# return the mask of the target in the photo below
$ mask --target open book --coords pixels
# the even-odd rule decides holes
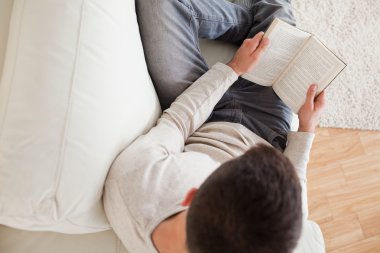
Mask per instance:
[[[308,89],[311,84],[318,84],[317,95],[323,91],[347,65],[334,54],[313,35],[288,24],[276,18],[266,32],[264,36],[270,38],[270,44],[264,53],[259,63],[252,72],[244,74],[242,77],[263,86],[271,86],[277,95],[297,114],[304,103],[306,99],[306,94]]]

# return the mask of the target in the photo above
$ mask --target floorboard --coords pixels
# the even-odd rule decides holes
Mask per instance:
[[[359,253],[380,253],[380,132],[350,130],[327,128],[318,128],[311,155],[308,172],[308,186],[310,218],[320,224],[326,243],[326,249],[328,253],[348,253],[352,252]]]

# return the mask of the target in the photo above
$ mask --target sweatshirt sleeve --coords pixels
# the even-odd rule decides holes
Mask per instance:
[[[300,180],[301,185],[302,189],[302,206],[304,220],[308,218],[308,211],[307,188],[307,175],[306,177],[307,170],[307,166],[309,159],[310,152],[312,144],[314,138],[314,134],[310,133],[302,132],[290,132],[288,135],[288,144],[284,152],[284,155],[289,158],[289,159],[293,164],[296,170],[296,172]]]
[[[190,135],[191,135],[207,120],[215,106],[232,84],[238,79],[238,75],[228,66],[221,63],[217,63],[178,97],[164,113],[158,122],[158,124],[165,123],[180,132],[182,139],[183,144]]]

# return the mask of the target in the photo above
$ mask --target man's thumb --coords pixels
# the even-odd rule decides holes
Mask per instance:
[[[309,88],[307,95],[307,103],[311,104],[312,106],[314,103],[314,101],[317,90],[317,86],[316,84],[312,84]]]

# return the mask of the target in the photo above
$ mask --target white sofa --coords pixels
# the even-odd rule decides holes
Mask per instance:
[[[82,253],[127,252],[110,228],[103,211],[101,201],[102,186],[109,167],[117,154],[139,135],[151,128],[161,111],[146,67],[134,11],[134,0],[64,0],[0,0],[0,7],[0,225],[0,243],[0,253],[40,253],[61,252]],[[304,237],[295,252],[324,253],[324,243],[320,228],[309,220],[304,227]],[[236,47],[222,43],[202,41],[201,48],[209,65],[219,61],[228,62]],[[60,173],[51,175],[51,171]],[[108,36],[97,36],[101,33]]]

